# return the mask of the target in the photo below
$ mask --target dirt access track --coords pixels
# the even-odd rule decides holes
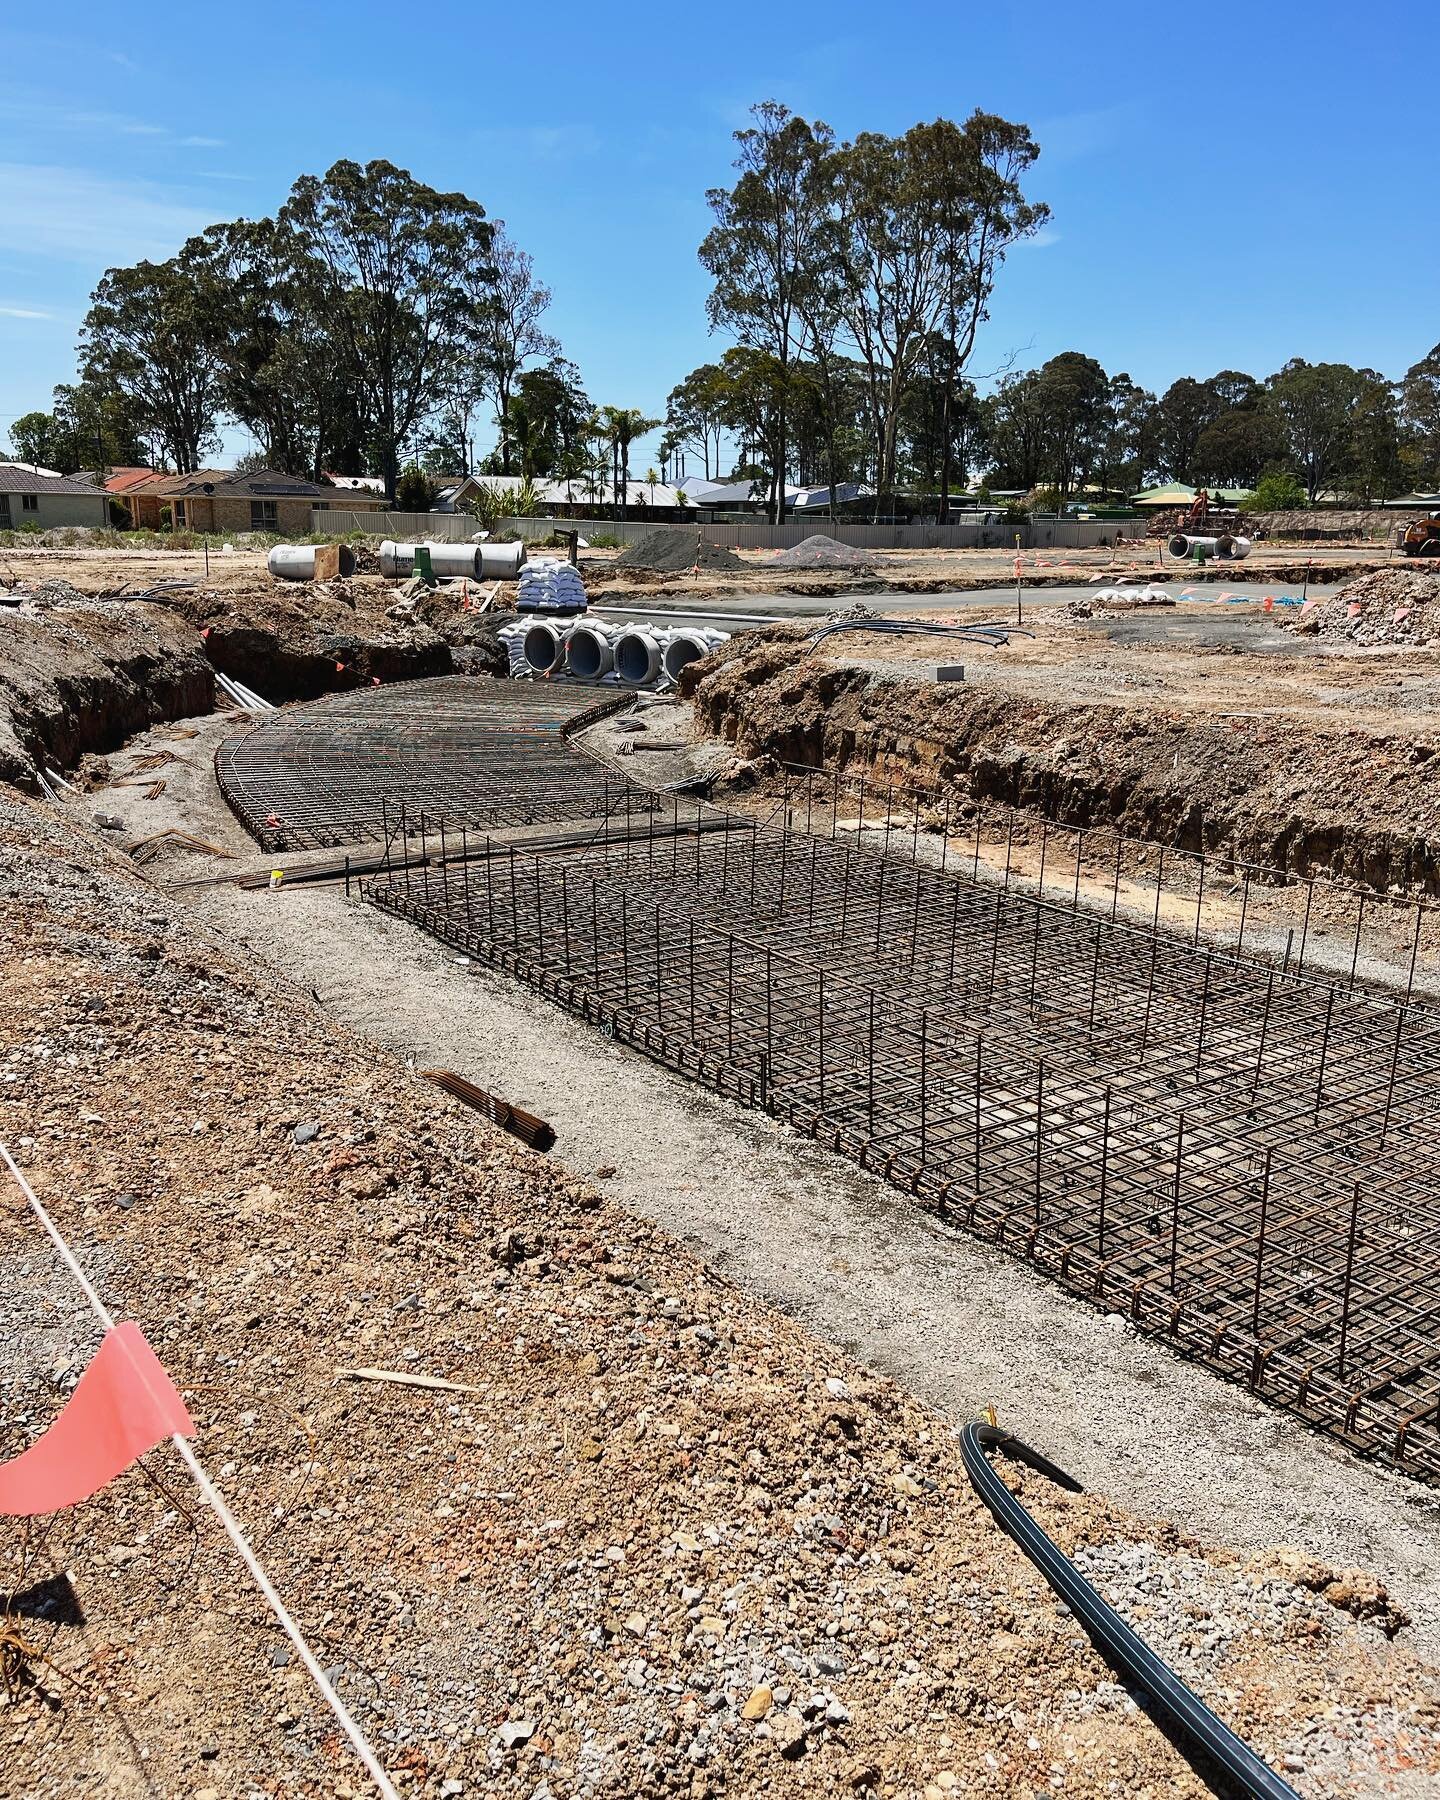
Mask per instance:
[[[882,550],[866,553],[873,567],[838,570],[789,570],[778,565],[776,550],[735,550],[744,572],[703,571],[677,575],[617,566],[621,551],[582,551],[582,568],[588,590],[596,603],[655,597],[719,598],[731,594],[798,594],[822,599],[840,594],[964,592],[1015,587],[1014,549]],[[1098,581],[1167,581],[1177,589],[1197,583],[1226,587],[1257,584],[1299,592],[1304,583],[1346,582],[1391,560],[1388,550],[1361,545],[1259,545],[1244,562],[1177,563],[1157,540],[1075,550],[1033,550],[1020,553],[1026,589]]]

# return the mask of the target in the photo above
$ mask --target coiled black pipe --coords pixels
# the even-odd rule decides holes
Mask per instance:
[[[985,1451],[990,1446],[1036,1470],[1071,1492],[1083,1492],[1078,1482],[1014,1436],[994,1426],[971,1424],[964,1428],[961,1440],[962,1458],[974,1488],[1001,1528],[1017,1542],[1112,1662],[1153,1699],[1157,1712],[1170,1721],[1179,1736],[1227,1776],[1238,1793],[1260,1800],[1299,1800],[1299,1796],[1190,1690],[1079,1572],[994,1472]]]

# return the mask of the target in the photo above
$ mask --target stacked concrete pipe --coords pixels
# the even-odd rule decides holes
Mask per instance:
[[[611,674],[614,666],[614,638],[619,635],[616,629],[594,620],[587,620],[576,625],[567,633],[565,643],[565,669],[570,675],[583,681],[599,681]]]
[[[1205,557],[1217,560],[1243,560],[1250,553],[1251,541],[1244,537],[1226,534],[1218,536],[1196,536],[1183,533],[1177,533],[1170,538],[1168,546],[1170,555],[1177,559],[1185,559],[1202,552]]]
[[[702,627],[686,627],[670,631],[663,647],[662,656],[663,673],[672,681],[677,681],[682,669],[690,663],[707,655],[719,644],[728,640],[729,634],[715,629]]]

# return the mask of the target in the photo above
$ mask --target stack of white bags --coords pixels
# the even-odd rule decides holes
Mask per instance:
[[[571,615],[585,611],[587,604],[585,589],[576,569],[566,561],[555,558],[537,558],[527,562],[519,574],[517,609],[523,611],[550,612]]]

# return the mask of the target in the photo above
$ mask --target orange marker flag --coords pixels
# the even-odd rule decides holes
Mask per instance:
[[[193,1436],[195,1429],[185,1404],[136,1323],[125,1323],[108,1330],[97,1353],[53,1425],[28,1449],[0,1467],[0,1514],[34,1517],[85,1501],[151,1449],[173,1435]]]

